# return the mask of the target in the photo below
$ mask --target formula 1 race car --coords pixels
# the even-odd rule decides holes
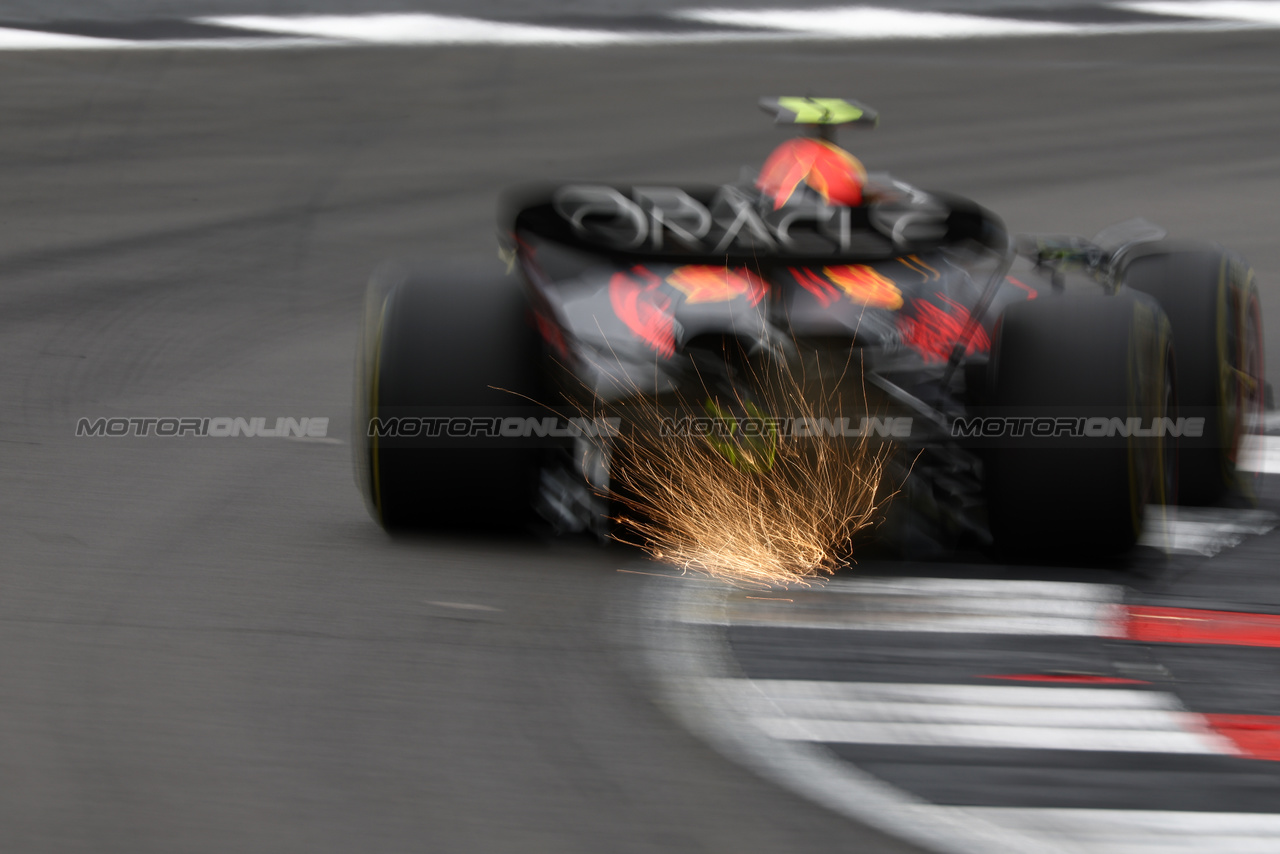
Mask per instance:
[[[848,99],[763,98],[777,122],[809,129],[775,149],[755,179],[714,187],[624,186],[577,183],[520,188],[501,207],[501,240],[508,275],[399,265],[380,268],[369,286],[357,366],[355,463],[372,515],[389,530],[426,525],[495,525],[536,515],[558,530],[601,529],[611,491],[609,429],[624,429],[628,400],[676,400],[725,420],[719,393],[752,409],[754,365],[788,363],[842,401],[831,417],[806,409],[809,432],[887,443],[896,498],[941,535],[975,541],[1008,553],[1048,550],[1109,554],[1135,544],[1150,505],[1212,503],[1253,490],[1252,477],[1236,468],[1242,437],[1260,419],[1264,396],[1261,314],[1252,272],[1235,254],[1213,245],[1169,240],[1150,222],[1131,220],[1093,237],[1013,237],[993,213],[962,197],[923,191],[885,174],[870,174],[833,139],[837,125],[875,125],[875,111]]]

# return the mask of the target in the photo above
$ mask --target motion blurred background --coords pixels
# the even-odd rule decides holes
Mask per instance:
[[[880,128],[843,137],[869,168],[974,197],[1018,231],[1090,233],[1134,215],[1237,249],[1258,269],[1266,327],[1279,329],[1280,31],[1213,29],[1207,31],[987,39],[765,40],[567,47],[551,45],[334,46],[264,49],[165,47],[0,51],[0,540],[0,849],[15,851],[737,851],[911,850],[743,772],[682,731],[654,702],[624,626],[647,578],[620,572],[634,557],[577,543],[481,542],[447,536],[392,542],[368,518],[352,481],[347,420],[359,306],[368,272],[387,257],[493,257],[497,193],[531,177],[633,182],[727,182],[760,163],[782,136],[754,106],[759,95],[803,93],[855,97],[881,110]],[[659,30],[676,0],[644,6],[613,2],[226,0],[34,3],[3,0],[0,27],[133,38],[201,16],[418,11],[629,32]],[[74,438],[78,417],[327,416],[330,441]],[[1059,20],[1086,14],[1063,2],[921,2],[898,7],[1017,12]],[[1240,595],[1274,602],[1270,586]]]

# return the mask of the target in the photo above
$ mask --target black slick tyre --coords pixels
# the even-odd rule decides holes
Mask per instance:
[[[1166,241],[1140,245],[1125,257],[1121,280],[1125,287],[1155,297],[1169,318],[1175,347],[1179,357],[1178,396],[1182,416],[1203,419],[1203,434],[1178,439],[1179,503],[1196,505],[1213,504],[1232,491],[1253,498],[1256,475],[1237,469],[1242,437],[1254,427],[1250,422],[1263,414],[1265,389],[1261,317],[1258,294],[1252,271],[1243,262],[1221,249],[1209,245]]]
[[[985,476],[990,526],[998,551],[1006,555],[1101,557],[1129,550],[1141,534],[1146,505],[1166,503],[1177,479],[1164,437],[1152,436],[1154,420],[1173,415],[1175,376],[1168,321],[1152,299],[1133,295],[1084,294],[1050,297],[1011,306],[998,322],[989,369],[992,412],[1015,420],[1002,436],[986,439]]]
[[[389,265],[377,270],[368,287],[357,359],[353,441],[356,475],[372,517],[390,532],[418,529],[514,529],[531,520],[541,463],[547,453],[546,442],[500,435],[504,419],[541,418],[549,413],[537,403],[543,396],[539,340],[527,317],[526,301],[514,280],[482,269],[438,270]]]

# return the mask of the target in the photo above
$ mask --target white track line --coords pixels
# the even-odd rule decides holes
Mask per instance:
[[[722,608],[682,615],[686,622],[759,626],[788,626],[826,629],[1074,636],[1096,637],[1112,634],[1122,615],[1118,608],[1124,594],[1119,586],[1064,582],[944,579],[858,579],[835,581],[820,589],[788,591],[786,600],[749,598],[747,592],[730,595]]]
[[[1189,0],[1185,2],[1156,0],[1149,1],[1116,3],[1118,8],[1151,14],[1180,16],[1221,21],[1236,21],[1269,26],[1280,26],[1280,4],[1274,0]]]
[[[664,703],[691,731],[703,737],[716,749],[791,790],[842,815],[938,854],[1066,854],[1079,848],[1062,846],[1037,834],[1026,834],[968,815],[960,808],[935,806],[867,774],[818,745],[764,738],[748,718],[741,691],[720,690],[732,681],[713,677],[728,674],[733,665],[721,633],[711,629],[682,623],[673,616],[690,611],[711,611],[726,592],[722,586],[698,583],[672,584],[665,580],[648,586],[642,646]]]
[[[0,50],[25,50],[38,49],[42,50],[91,49],[126,47],[133,43],[125,41],[18,29],[0,28]]]
[[[936,610],[902,614],[855,610],[845,612],[815,613],[795,609],[787,610],[778,609],[768,613],[751,609],[735,609],[723,620],[703,620],[741,626],[779,626],[815,629],[1017,635],[1096,637],[1109,635],[1108,629],[1120,616],[1111,609],[1078,603],[1062,605],[1063,610],[1088,611],[1081,616],[1026,613],[1042,608],[1044,603],[1038,600],[1005,600],[1000,603],[1002,607],[983,613],[941,613],[948,606],[942,603],[933,606]]]
[[[671,30],[612,30],[603,18],[598,27],[560,27],[424,13],[385,13],[338,15],[223,15],[189,19],[195,22],[244,31],[244,38],[169,40],[102,38],[0,28],[0,50],[87,49],[195,49],[202,50],[298,48],[302,47],[495,45],[593,48],[614,45],[700,44],[793,41],[868,41],[894,39],[941,39],[1046,36],[1078,36],[1243,29],[1280,26],[1280,12],[1263,3],[1129,4],[1148,12],[1166,7],[1179,17],[1145,23],[1107,24],[1077,24],[863,6],[810,9],[755,9],[703,8],[674,13],[673,18],[725,27],[721,30],[691,31],[674,26]]]
[[[1262,510],[1182,507],[1148,508],[1141,544],[1172,552],[1210,556],[1238,545],[1250,536],[1266,534],[1275,528],[1278,520],[1274,513]]]
[[[785,11],[718,9],[689,10],[676,13],[674,17],[716,25],[753,28],[757,31],[728,29],[720,32],[653,32],[599,29],[565,28],[421,13],[352,15],[286,16],[261,15],[208,17],[199,19],[202,23],[251,31],[370,44],[405,45],[488,44],[593,46],[616,44],[692,43],[805,39],[837,40],[932,39],[1017,36],[1070,35],[1081,31],[1078,25],[863,7]]]
[[[1228,8],[1220,18],[1207,10],[1202,13],[1171,12],[1175,17],[1147,22],[1117,23],[1072,23],[992,17],[980,15],[908,10],[864,5],[850,7],[747,9],[712,8],[689,10],[676,13],[680,17],[725,26],[759,27],[792,32],[797,39],[832,40],[942,39],[1008,37],[1082,36],[1237,30],[1280,26],[1262,11],[1247,12]],[[1099,8],[1127,8],[1125,4],[1097,4]]]
[[[712,607],[703,599],[679,616],[683,622],[698,624],[861,631],[889,631],[1038,636],[1117,637],[1125,619],[1123,590],[1120,586],[1072,582],[927,578],[864,578],[835,580],[821,586],[799,587],[762,596],[743,591],[729,593]],[[1274,529],[1280,520],[1270,511],[1226,508],[1150,508],[1141,544],[1170,552],[1210,556]]]
[[[769,737],[786,741],[937,746],[1235,755],[1236,750],[1228,740],[1214,733],[1201,716],[1185,710],[1174,695],[1165,692],[1104,688],[1067,688],[1030,686],[816,682],[800,680],[743,680],[721,680],[718,689],[740,697],[754,725]]]
[[[397,14],[286,16],[251,15],[243,16],[217,16],[198,19],[200,23],[259,32],[377,45],[443,45],[458,44],[533,45],[570,45],[589,46],[621,43],[631,40],[629,34],[604,30],[588,30],[508,23],[471,18],[420,13]]]
[[[1280,436],[1245,436],[1242,442],[1238,467],[1244,471],[1268,473],[1280,473]]]
[[[859,700],[900,703],[1014,707],[1047,709],[1058,708],[1116,710],[1126,709],[1168,711],[1180,710],[1182,706],[1173,695],[1163,692],[1122,688],[1092,688],[1022,685],[979,685],[916,683],[842,682],[808,680],[728,680],[724,687],[728,690],[747,692],[771,701],[810,700],[828,701]]]
[[[768,28],[811,37],[820,36],[836,39],[968,38],[1000,36],[1032,36],[1072,34],[1081,28],[1068,24],[1020,20],[861,6],[843,8],[746,10],[721,8],[688,10],[677,13],[679,17],[717,25]]]
[[[305,38],[274,37],[268,34],[255,38],[246,32],[246,38],[223,38],[180,40],[138,40],[95,37],[0,27],[0,51],[19,50],[162,50],[186,49],[207,50],[256,50],[323,46],[332,42]]]
[[[1182,731],[1172,722],[1158,729],[1009,726],[1005,725],[911,724],[758,718],[754,722],[766,736],[783,740],[828,743],[848,743],[914,746],[1133,752],[1176,754],[1231,755],[1232,751],[1211,736]]]
[[[1047,808],[963,807],[964,813],[1020,834],[1039,835],[1096,854],[1206,854],[1272,854],[1280,849],[1280,814]]]
[[[648,641],[667,700],[688,725],[720,750],[817,803],[933,850],[969,854],[1071,852],[1086,854],[1273,854],[1280,849],[1280,816],[1203,812],[938,806],[924,802],[869,775],[825,750],[818,742],[847,739],[871,743],[992,746],[1233,755],[1239,752],[1229,740],[1212,731],[1203,717],[1186,711],[1175,696],[1164,691],[1066,686],[850,683],[797,680],[746,680],[730,674],[732,657],[717,630],[698,625],[676,626],[666,621],[681,614],[729,614],[746,604],[745,594],[707,587],[654,584],[651,592],[664,598],[650,611],[654,626],[665,626]],[[1119,587],[994,580],[909,579],[860,579],[830,584],[825,591],[789,591],[782,595],[799,605],[813,597],[848,601],[845,595],[922,600],[948,593],[986,603],[1031,598],[1076,598],[1105,606],[1115,601]],[[781,607],[784,603],[753,598],[753,607]]]
[[[857,595],[906,596],[944,596],[950,598],[970,598],[984,600],[1013,599],[1050,599],[1072,601],[1116,602],[1121,593],[1121,587],[1081,582],[1066,582],[1031,580],[941,578],[863,578],[834,580],[820,589],[827,593],[844,593]]]

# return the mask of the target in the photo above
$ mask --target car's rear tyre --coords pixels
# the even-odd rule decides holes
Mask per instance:
[[[985,471],[990,526],[998,550],[1006,554],[1059,554],[1099,556],[1126,551],[1138,541],[1147,504],[1164,504],[1175,488],[1176,476],[1164,437],[1132,435],[1131,418],[1141,418],[1139,433],[1152,430],[1153,419],[1173,416],[1175,377],[1168,321],[1153,300],[1130,294],[1118,296],[1088,294],[1056,297],[1012,305],[998,322],[989,369],[993,413],[1022,420],[1023,428],[1010,427],[1003,437],[989,439]],[[1050,423],[1056,436],[1032,435]],[[1073,421],[1083,427],[1072,437],[1069,426]]]
[[[368,287],[357,359],[353,441],[357,479],[373,517],[388,531],[425,528],[513,529],[529,521],[546,444],[493,434],[494,419],[539,417],[549,414],[536,403],[542,394],[539,341],[526,316],[526,302],[513,279],[476,269],[430,270],[388,264],[375,273]],[[483,426],[466,429],[477,418]]]
[[[1252,271],[1238,259],[1216,247],[1171,241],[1140,245],[1125,258],[1122,279],[1124,286],[1154,296],[1170,319],[1174,345],[1179,356],[1178,395],[1182,415],[1204,418],[1203,435],[1178,439],[1180,504],[1213,504],[1231,491],[1253,497],[1256,474],[1238,471],[1237,462],[1242,437],[1252,428],[1250,420],[1262,417],[1265,400],[1264,362],[1259,298]]]

